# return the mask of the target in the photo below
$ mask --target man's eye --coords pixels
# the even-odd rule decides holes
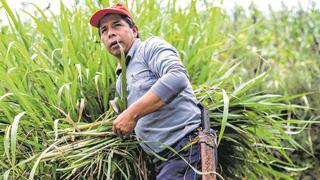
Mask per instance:
[[[102,29],[101,32],[101,34],[105,32],[106,30],[107,29]]]
[[[116,23],[115,26],[121,26],[121,24],[120,23]]]

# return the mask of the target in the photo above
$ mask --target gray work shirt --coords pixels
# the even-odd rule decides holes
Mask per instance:
[[[201,118],[201,114],[200,110],[197,106],[197,101],[188,78],[187,72],[181,62],[177,51],[174,47],[159,37],[151,37],[143,42],[136,38],[126,57],[128,62],[126,78],[127,80],[127,95],[128,107],[150,90],[159,96],[167,104],[156,111],[144,116],[139,119],[135,128],[136,135],[140,140],[149,143],[141,143],[142,148],[148,153],[151,151],[160,152],[167,148],[160,143],[171,146],[190,132],[200,126]],[[118,78],[116,84],[117,91],[121,98],[121,69],[119,64],[117,70]]]

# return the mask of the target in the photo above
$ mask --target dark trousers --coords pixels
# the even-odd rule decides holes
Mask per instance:
[[[156,180],[190,180],[201,179],[201,176],[196,173],[184,160],[175,153],[170,150],[166,150],[158,154],[169,160],[165,161],[158,160],[158,161],[154,163],[156,176]],[[201,171],[200,151],[200,147],[198,141],[187,148],[181,151],[180,150],[186,146],[186,145],[192,141],[198,136],[197,131],[194,131],[186,136],[173,146],[172,147],[175,151],[179,152],[179,155],[183,157],[186,161],[198,170]]]

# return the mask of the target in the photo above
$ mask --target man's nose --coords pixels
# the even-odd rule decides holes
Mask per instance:
[[[112,38],[112,37],[116,36],[116,33],[115,32],[111,27],[108,32],[108,38]]]

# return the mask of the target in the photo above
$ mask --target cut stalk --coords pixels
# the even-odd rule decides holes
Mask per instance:
[[[126,85],[126,60],[124,50],[120,43],[117,40],[117,44],[119,45],[121,53],[121,58],[120,60],[122,72],[121,75],[121,84],[122,90],[121,97],[122,95],[121,100],[121,105],[120,109],[122,109],[119,111],[124,111],[127,107],[127,95],[126,88],[127,90]]]
[[[102,137],[110,135],[114,135],[114,133],[112,132],[70,132],[66,134],[71,135],[84,136],[86,137],[91,136],[98,137]]]

